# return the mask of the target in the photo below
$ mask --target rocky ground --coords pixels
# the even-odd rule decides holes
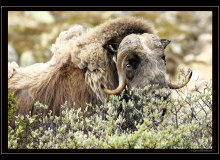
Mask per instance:
[[[179,65],[187,70],[189,66],[193,71],[192,81],[189,84],[189,90],[195,85],[195,81],[199,88],[203,87],[203,82],[212,80],[212,13],[204,11],[127,11],[60,11],[44,11],[40,12],[26,11],[10,11],[8,14],[8,62],[15,61],[21,66],[26,66],[38,62],[46,62],[53,56],[50,50],[53,43],[54,43],[60,32],[68,29],[75,24],[79,24],[87,28],[93,27],[109,19],[125,16],[129,16],[142,17],[143,19],[147,19],[153,22],[158,32],[158,36],[162,38],[167,38],[172,41],[166,49],[167,65],[167,71],[172,82],[177,82],[177,75],[178,71],[177,68]]]

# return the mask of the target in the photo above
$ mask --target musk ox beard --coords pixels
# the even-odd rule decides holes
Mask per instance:
[[[162,39],[157,36],[153,24],[146,20],[132,17],[124,17],[110,20],[83,33],[83,27],[79,25],[74,26],[67,31],[61,32],[55,43],[52,46],[51,50],[54,54],[50,61],[46,63],[39,63],[23,68],[21,68],[14,62],[8,64],[8,90],[11,90],[18,102],[16,106],[16,114],[26,115],[31,111],[32,115],[35,114],[34,103],[38,101],[43,104],[48,105],[48,110],[52,110],[53,115],[59,115],[61,105],[67,101],[69,107],[74,107],[84,109],[87,103],[94,105],[100,105],[111,95],[115,95],[119,94],[124,90],[126,85],[128,90],[134,87],[139,88],[143,88],[148,85],[158,84],[158,87],[145,94],[154,93],[158,98],[157,89],[164,89],[163,95],[158,95],[165,99],[169,97],[170,93],[169,89],[177,89],[186,85],[191,78],[192,72],[185,83],[179,86],[168,82],[165,78],[166,70],[166,62],[164,50],[171,40],[166,39]]]

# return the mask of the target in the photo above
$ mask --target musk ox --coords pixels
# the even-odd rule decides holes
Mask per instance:
[[[166,62],[164,50],[171,40],[166,39],[162,39],[157,36],[153,24],[146,20],[130,17],[124,17],[111,20],[104,23],[83,33],[83,26],[76,25],[67,31],[61,32],[55,43],[52,46],[51,50],[54,54],[50,61],[46,63],[38,63],[27,67],[21,68],[14,62],[8,64],[8,89],[12,91],[18,102],[16,109],[16,114],[28,114],[30,110],[35,115],[34,104],[37,101],[48,105],[48,110],[52,110],[53,115],[59,115],[61,105],[67,101],[69,107],[75,106],[84,109],[87,103],[101,105],[105,99],[112,95],[120,94],[127,84],[128,90],[134,87],[139,88],[143,88],[147,85],[152,84],[158,84],[157,88],[149,92],[154,93],[156,97],[161,97],[168,98],[170,94],[169,89],[177,89],[186,85],[189,82],[192,72],[185,83],[179,86],[168,82],[165,77],[166,71]],[[163,88],[163,94],[158,95],[157,90]]]

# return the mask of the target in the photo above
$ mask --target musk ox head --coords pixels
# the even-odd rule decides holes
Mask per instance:
[[[107,89],[101,84],[103,91],[108,94],[113,95],[120,94],[127,84],[128,89],[134,88],[143,88],[148,85],[154,84],[159,86],[145,95],[153,92],[157,98],[162,98],[167,99],[170,94],[170,89],[177,89],[182,87],[186,85],[190,78],[192,73],[186,82],[180,86],[172,84],[167,81],[165,77],[166,71],[166,62],[164,50],[171,40],[165,39],[161,39],[157,36],[153,34],[144,33],[140,35],[136,34],[131,34],[123,38],[123,39],[119,45],[117,52],[109,43],[109,48],[117,54],[117,59],[115,58],[116,65],[119,79],[119,85],[115,90],[111,90]],[[157,89],[163,89],[162,95],[157,94]]]
[[[127,84],[127,90],[131,90],[133,88],[138,88],[142,89],[149,85],[154,85],[158,86],[145,91],[144,96],[148,96],[155,101],[160,101],[162,97],[165,101],[168,99],[171,93],[170,89],[177,89],[182,87],[186,85],[191,77],[192,72],[185,83],[179,86],[168,82],[165,77],[166,71],[166,62],[164,50],[171,41],[167,39],[160,39],[157,35],[146,33],[142,34],[131,34],[123,38],[116,51],[115,49],[116,47],[110,46],[113,44],[108,44],[110,50],[116,54],[113,57],[116,64],[117,71],[119,79],[119,84],[116,89],[112,90],[106,89],[102,83],[101,85],[102,89],[106,94],[115,95],[120,94]],[[143,118],[140,115],[136,114],[132,117],[129,116],[129,113],[134,112],[136,108],[138,111],[143,107],[138,104],[139,97],[132,95],[133,99],[135,103],[135,109],[129,109],[124,112],[126,116],[126,127],[134,129],[134,121],[139,121]],[[166,113],[166,109],[161,106],[156,106],[162,116]],[[118,109],[122,112],[122,107]]]

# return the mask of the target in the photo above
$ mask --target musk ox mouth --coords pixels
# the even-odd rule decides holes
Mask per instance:
[[[154,128],[155,127],[161,123],[163,122],[164,116],[167,112],[167,108],[164,108],[162,104],[163,101],[169,102],[170,98],[171,92],[169,88],[156,89],[152,90],[147,90],[144,93],[142,89],[138,89],[134,88],[133,89],[130,93],[125,94],[122,99],[128,100],[126,101],[132,100],[134,105],[131,107],[126,106],[128,107],[122,109],[122,107],[118,108],[118,115],[120,114],[124,115],[125,120],[124,129],[128,128],[132,130],[136,130],[135,123],[137,124],[141,124],[143,123],[145,118],[150,116],[153,123]],[[154,117],[153,114],[156,111],[156,109],[160,116],[158,117]]]
[[[118,109],[118,114],[126,115],[124,117],[126,121],[125,120],[124,129],[128,128],[132,130],[136,130],[135,123],[137,124],[141,124],[143,123],[145,118],[149,116],[152,121],[153,125],[153,127],[159,126],[158,125],[163,122],[164,117],[167,112],[167,108],[163,107],[162,102],[166,101],[167,102],[171,101],[170,100],[171,91],[169,88],[153,89],[146,90],[141,89],[133,88],[130,93],[127,92],[123,98],[123,99],[127,99],[127,101],[132,100],[134,105],[132,106],[134,107],[129,107],[122,109],[122,107]],[[158,117],[154,117],[153,114],[156,110],[160,116]]]

